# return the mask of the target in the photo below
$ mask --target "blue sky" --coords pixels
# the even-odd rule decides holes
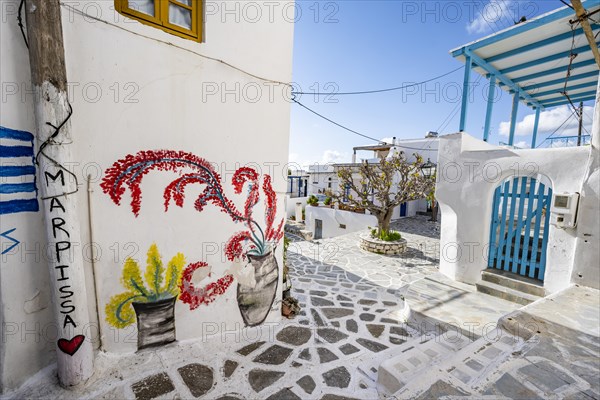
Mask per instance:
[[[429,1],[374,1],[352,0],[315,2],[311,0],[297,2],[298,13],[295,28],[293,80],[299,88],[306,92],[358,91],[400,86],[442,75],[462,65],[449,55],[449,50],[510,26],[523,15],[530,19],[564,5],[558,0],[528,1],[506,0],[491,0]],[[412,90],[354,96],[333,96],[329,98],[302,95],[299,99],[303,104],[345,126],[375,138],[421,138],[428,130],[449,133],[458,131],[459,109],[449,123],[444,123],[460,101],[463,71],[459,70],[441,79]],[[342,162],[351,160],[352,147],[374,143],[341,129],[293,103],[291,123],[290,161],[302,164],[318,162]],[[469,109],[469,115],[466,132],[481,138],[485,114],[485,81],[481,80]],[[511,97],[503,92],[494,109],[490,142],[507,141],[507,137],[500,135],[510,117]],[[572,113],[565,107],[544,116],[540,128],[541,141]],[[522,122],[516,133],[528,132],[527,127],[534,112],[521,104],[518,120]],[[577,125],[574,117],[561,134],[571,134]],[[517,135],[514,142],[530,143],[531,135]],[[591,109],[586,109],[586,114],[591,116]]]

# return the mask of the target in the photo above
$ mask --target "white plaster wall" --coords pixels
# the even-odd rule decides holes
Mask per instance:
[[[297,197],[293,198],[288,195],[286,195],[286,218],[290,218],[291,216],[295,216],[296,204],[297,203],[301,203],[303,208],[306,206],[306,202],[308,198],[309,197]]]
[[[579,207],[578,224],[576,232],[577,236],[575,250],[574,265],[572,277],[573,282],[581,285],[600,289],[600,203],[600,95],[597,94],[592,130],[591,149],[584,181],[580,192],[582,196]],[[600,81],[598,92],[600,94]]]
[[[472,284],[480,280],[480,271],[486,268],[490,228],[493,192],[504,179],[512,176],[545,175],[551,182],[554,193],[580,191],[590,152],[590,147],[552,149],[514,150],[495,147],[463,133],[444,136],[440,139],[436,196],[442,212],[441,231],[441,248],[440,271],[453,279]],[[551,225],[549,230],[544,287],[550,294],[569,286],[572,271],[577,233],[574,229],[561,230]]]
[[[327,207],[322,207],[306,206],[306,218],[307,230],[314,233],[315,229],[315,219],[319,219],[323,221],[323,225],[322,238],[327,238],[339,236],[345,234],[364,230],[370,227],[377,227],[377,219],[374,215],[354,213],[354,212],[338,210]],[[346,225],[346,229],[340,228],[340,224]]]
[[[98,187],[104,171],[119,159],[142,150],[170,149],[187,151],[213,162],[220,173],[227,194],[241,209],[246,196],[234,194],[230,184],[233,172],[244,164],[271,175],[278,198],[278,221],[285,216],[285,203],[290,105],[286,99],[284,86],[265,82],[195,53],[223,60],[255,75],[283,82],[291,81],[291,62],[293,35],[293,16],[284,18],[281,8],[294,2],[279,3],[271,21],[266,10],[258,22],[218,12],[205,18],[205,43],[197,43],[174,36],[115,14],[112,1],[85,3],[70,3],[102,19],[105,23],[82,16],[63,6],[63,25],[70,99],[74,112],[72,122],[76,163],[73,167],[81,185],[77,196],[80,207],[82,242],[89,241],[86,175],[92,175],[92,223],[98,251],[95,269],[98,298],[94,296],[89,257],[85,266],[89,284],[87,290],[93,318],[98,316],[104,351],[136,352],[135,325],[119,331],[105,323],[104,308],[110,297],[124,291],[120,281],[123,263],[128,256],[139,259],[144,268],[148,246],[156,242],[165,262],[181,251],[188,262],[207,261],[213,277],[221,277],[234,266],[223,255],[223,243],[242,227],[211,205],[200,214],[193,209],[193,201],[201,188],[189,187],[184,208],[173,206],[166,213],[161,192],[176,176],[165,171],[147,174],[142,185],[143,200],[140,216],[136,219],[129,207],[129,192],[125,194],[121,206],[116,205]],[[28,315],[23,312],[23,304],[39,289],[43,292],[48,285],[47,268],[44,262],[33,262],[29,256],[23,263],[19,253],[2,262],[1,279],[2,320],[44,325],[49,323],[51,317],[47,298],[45,308]],[[201,337],[216,326],[217,334],[243,328],[243,323],[237,306],[235,281],[225,294],[209,305],[190,311],[187,305],[177,301],[176,312],[177,340]],[[52,360],[54,343],[10,337],[11,342],[0,351],[0,371],[5,390],[14,387]],[[2,55],[2,81],[29,85],[28,57],[14,16],[1,25]],[[2,104],[0,126],[33,131],[32,98],[19,91]],[[19,251],[42,242],[41,214],[19,215],[2,218],[2,226],[16,226],[22,240]],[[280,317],[278,295],[266,322],[278,321]],[[257,221],[264,221],[261,202],[255,209]],[[280,268],[283,245],[276,250]],[[18,9],[18,1],[2,1],[3,5],[14,3]],[[206,90],[217,87],[218,92],[210,95]]]

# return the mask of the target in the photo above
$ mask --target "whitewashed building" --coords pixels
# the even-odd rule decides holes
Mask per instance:
[[[127,353],[176,340],[199,338],[205,334],[200,327],[209,322],[229,331],[280,320],[281,247],[269,254],[270,272],[263,292],[256,293],[243,275],[252,270],[249,228],[243,221],[245,199],[250,195],[258,198],[252,218],[265,232],[260,241],[270,253],[280,240],[286,187],[290,108],[287,96],[292,66],[293,20],[281,8],[293,9],[293,2],[272,2],[258,20],[225,13],[223,2],[206,9],[203,1],[169,2],[138,1],[60,2],[59,16],[52,23],[62,23],[68,102],[73,112],[65,125],[61,115],[36,127],[36,87],[32,87],[28,50],[17,22],[19,0],[4,0],[2,4],[0,75],[3,97],[0,119],[0,180],[2,260],[0,271],[0,322],[3,328],[0,349],[0,393],[15,388],[50,363],[87,363],[93,351]],[[160,306],[165,320],[169,330],[158,334],[143,318]],[[68,148],[70,160],[57,167],[45,157],[56,147]],[[27,1],[22,19],[35,18],[36,9]],[[56,244],[45,236],[49,222],[54,230]],[[83,380],[94,371],[86,369],[72,383]],[[218,292],[203,291],[210,282],[220,287]],[[54,252],[63,257],[50,272]],[[62,187],[48,198],[41,195],[52,187]],[[72,137],[68,140],[61,136],[68,128]],[[72,214],[54,217],[65,210],[73,210]],[[67,284],[77,278],[85,284]],[[50,96],[42,102],[56,101]]]

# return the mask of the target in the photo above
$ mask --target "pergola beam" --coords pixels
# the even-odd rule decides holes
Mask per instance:
[[[592,28],[591,27],[587,17],[587,13],[582,4],[580,0],[571,0],[574,9],[584,31],[595,60],[600,69],[600,52],[596,43]]]

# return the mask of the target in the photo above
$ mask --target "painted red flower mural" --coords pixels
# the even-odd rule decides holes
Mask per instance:
[[[194,202],[194,208],[200,213],[209,203],[218,207],[236,223],[243,223],[246,229],[233,234],[227,242],[225,248],[226,257],[232,261],[237,258],[258,257],[271,254],[277,244],[283,237],[283,218],[275,227],[275,221],[277,210],[276,197],[270,175],[264,175],[261,186],[260,176],[254,168],[245,167],[239,168],[234,174],[231,181],[235,194],[241,194],[246,187],[247,195],[242,212],[237,208],[234,202],[227,198],[223,189],[220,176],[208,161],[191,153],[169,150],[141,151],[134,155],[129,155],[113,164],[107,171],[101,183],[102,190],[109,195],[115,204],[120,205],[121,199],[127,188],[131,191],[131,210],[137,217],[141,209],[142,191],[140,186],[145,175],[152,171],[174,172],[181,175],[166,187],[163,195],[166,212],[171,202],[182,208],[185,201],[185,189],[190,183],[206,186]],[[184,271],[180,287],[182,292],[180,299],[194,309],[203,304],[209,304],[217,296],[224,293],[234,279],[230,274],[202,288],[195,288],[191,282],[193,272],[206,264],[202,263],[191,263]],[[264,194],[265,216],[264,230],[256,220],[253,212],[254,208],[261,200],[261,189]]]

